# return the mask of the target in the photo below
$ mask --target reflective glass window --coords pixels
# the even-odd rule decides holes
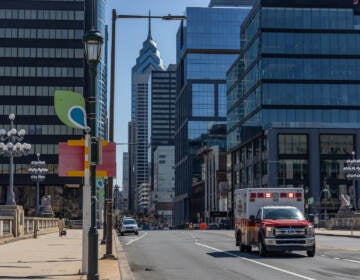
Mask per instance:
[[[278,148],[279,154],[307,154],[308,148],[308,140],[307,135],[301,134],[279,134],[278,137]]]
[[[214,85],[212,84],[193,84],[192,87],[192,115],[195,116],[213,116],[215,115],[215,111],[214,92]]]

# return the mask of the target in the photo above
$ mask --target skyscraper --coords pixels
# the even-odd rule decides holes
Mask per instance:
[[[198,182],[201,177],[201,170],[200,163],[196,155],[197,150],[205,143],[208,130],[215,124],[225,124],[226,118],[226,72],[235,60],[240,52],[240,26],[250,9],[246,7],[219,8],[214,7],[210,8],[186,8],[187,20],[182,23],[177,34],[177,96],[176,100],[175,163],[175,190],[174,223],[178,224],[190,222],[191,213],[190,202],[192,191],[192,184]]]
[[[152,71],[150,77],[149,83],[148,108],[148,138],[149,148],[148,159],[151,164],[150,176],[151,178],[151,184],[153,183],[154,165],[153,156],[155,149],[159,146],[174,146],[175,120],[175,110],[176,88],[176,65],[170,64],[165,71]]]
[[[136,188],[143,183],[148,183],[148,151],[147,147],[148,133],[148,83],[150,74],[152,70],[164,70],[163,62],[158,51],[156,43],[152,38],[151,29],[151,22],[149,18],[149,26],[147,39],[143,42],[143,46],[139,53],[139,57],[136,59],[136,63],[132,69],[132,98],[131,102],[132,106],[131,111],[132,115],[132,119],[136,124],[136,159],[135,164],[136,184]]]

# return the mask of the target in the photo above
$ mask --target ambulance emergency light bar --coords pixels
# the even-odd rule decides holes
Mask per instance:
[[[291,192],[285,193],[287,192],[281,192],[280,194],[276,192],[277,193],[269,192],[261,192],[257,193],[254,192],[250,193],[250,201],[255,201],[255,198],[269,199],[272,198],[276,199],[280,197],[281,198],[287,198],[292,199],[296,198],[299,201],[303,200],[302,199],[302,193],[298,192],[294,193],[295,192]]]

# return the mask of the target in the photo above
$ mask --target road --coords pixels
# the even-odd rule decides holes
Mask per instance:
[[[265,279],[290,280],[294,279],[321,280],[329,280],[333,279],[346,280],[360,279],[360,239],[340,237],[317,236],[317,252],[314,258],[307,257],[305,252],[295,252],[283,254],[274,254],[268,257],[259,257],[257,252],[249,253],[242,253],[234,244],[233,231],[209,230],[202,231],[176,230],[170,231],[141,231],[139,236],[129,235],[119,237],[127,256],[132,271],[136,280],[194,280],[198,279],[215,280],[223,279],[230,280],[252,280]]]

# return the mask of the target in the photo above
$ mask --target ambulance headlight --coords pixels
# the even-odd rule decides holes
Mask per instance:
[[[274,231],[275,231],[274,227],[266,226],[265,229],[265,237],[275,237]]]
[[[313,226],[311,225],[310,225],[305,228],[305,232],[307,237],[313,237],[315,234],[315,230]]]

